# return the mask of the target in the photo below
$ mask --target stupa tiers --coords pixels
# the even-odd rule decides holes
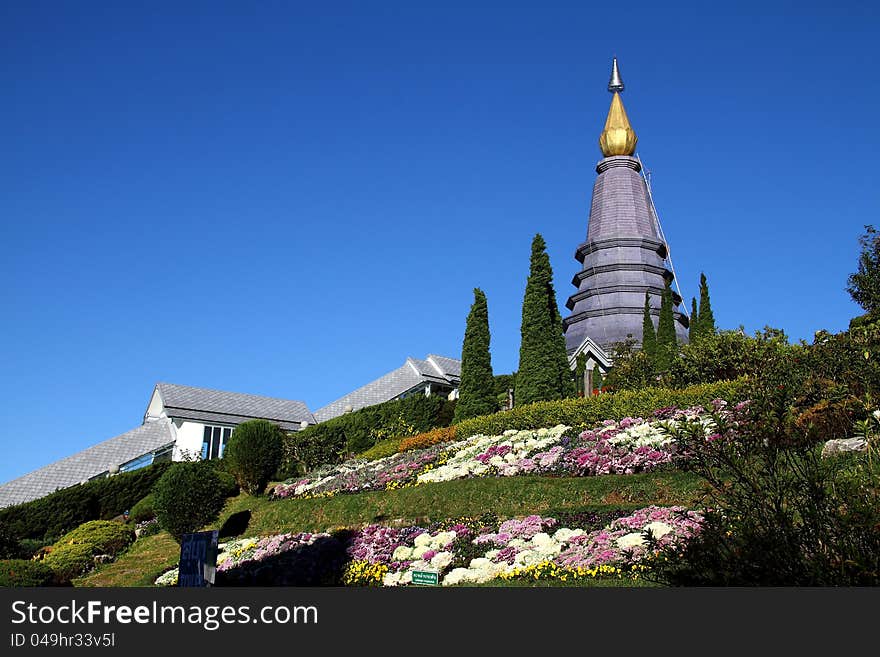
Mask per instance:
[[[661,237],[639,161],[634,156],[637,137],[629,121],[620,96],[624,88],[615,57],[608,89],[613,95],[605,126],[599,138],[599,145],[604,157],[596,167],[598,175],[594,185],[586,239],[577,249],[575,257],[583,266],[571,281],[579,290],[568,299],[566,306],[572,313],[563,320],[567,350],[570,355],[579,350],[587,338],[607,351],[613,351],[613,345],[631,338],[641,345],[646,290],[650,296],[651,314],[657,327],[662,294],[667,282],[672,283],[673,273],[666,264],[668,249]],[[682,298],[673,291],[675,327],[678,343],[687,343],[688,318],[677,310]]]

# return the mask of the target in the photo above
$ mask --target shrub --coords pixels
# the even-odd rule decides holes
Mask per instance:
[[[130,509],[129,516],[129,520],[136,524],[155,518],[155,512],[153,506],[153,495],[151,494],[146,496],[139,501]]]
[[[791,391],[778,387],[757,397],[745,418],[735,418],[732,423],[716,416],[717,428],[711,436],[694,424],[680,426],[673,434],[693,456],[682,465],[700,474],[711,486],[707,506],[712,509],[701,532],[684,549],[656,562],[654,578],[671,585],[750,586],[847,586],[880,584],[880,494],[876,486],[880,466],[864,454],[822,459],[819,446],[811,445],[792,419]]]
[[[477,434],[498,435],[509,429],[534,429],[562,424],[570,426],[576,431],[594,427],[606,419],[620,420],[628,416],[634,417],[639,416],[645,417],[657,409],[669,406],[685,407],[695,405],[707,405],[714,399],[719,398],[731,401],[738,401],[749,397],[754,383],[748,379],[692,386],[681,389],[651,388],[634,391],[623,391],[584,398],[539,402],[486,416],[465,420],[457,425],[457,436],[460,440]]]
[[[403,439],[398,447],[398,451],[402,452],[430,447],[436,444],[454,441],[457,434],[457,425],[453,425],[449,427],[444,427]]]
[[[18,539],[5,524],[0,523],[0,559],[17,559],[20,555],[21,547]]]
[[[135,540],[135,532],[128,526],[119,522],[100,520],[85,523],[60,538],[51,548],[43,560],[44,564],[52,569],[59,581],[66,582],[88,571],[94,564],[94,557],[103,554],[114,556],[126,549]]]
[[[21,539],[33,539],[50,543],[66,532],[90,520],[109,519],[122,514],[150,492],[154,484],[169,467],[171,463],[159,463],[130,472],[66,488],[30,502],[0,509],[0,523],[6,524],[15,536]]]
[[[47,586],[52,584],[54,580],[53,570],[43,563],[22,559],[6,559],[0,561],[0,587],[28,587]]]
[[[263,493],[270,479],[279,467],[283,452],[284,432],[275,424],[266,420],[250,420],[239,425],[230,437],[223,456],[224,468],[233,475],[241,488],[250,495],[259,495]]]
[[[220,487],[219,491],[224,499],[238,495],[240,491],[240,488],[234,475],[219,468],[215,470],[220,482]]]
[[[177,462],[156,483],[153,494],[153,505],[160,524],[178,543],[184,534],[192,532],[216,519],[224,504],[225,499],[220,478],[214,468],[203,462]]]
[[[395,400],[362,409],[336,417],[287,436],[285,440],[285,452],[282,465],[278,473],[278,478],[283,479],[309,472],[323,465],[339,463],[349,456],[369,449],[379,444],[382,438],[398,438],[403,436],[391,434],[405,426],[406,435],[413,435],[451,424],[456,403],[438,395],[415,395],[401,400]],[[394,454],[396,449],[385,455]]]
[[[390,438],[376,443],[373,447],[358,454],[356,458],[371,461],[391,456],[398,453],[401,443],[408,437],[398,437],[396,438]]]

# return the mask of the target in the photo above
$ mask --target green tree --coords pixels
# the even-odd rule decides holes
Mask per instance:
[[[160,525],[164,529],[179,543],[184,534],[195,531],[207,524],[216,520],[225,503],[220,479],[214,468],[203,462],[177,462],[158,480],[153,490],[153,499],[154,509]]]
[[[847,290],[855,302],[859,304],[868,314],[873,315],[880,313],[880,235],[873,226],[866,225],[864,235],[859,238],[861,249],[857,271],[848,277]]]
[[[573,392],[573,380],[569,368],[561,317],[559,312],[552,280],[552,271],[544,239],[537,233],[532,243],[530,263],[530,273],[527,281],[522,310],[521,339],[519,366],[516,379],[515,404],[519,406],[538,401],[559,399],[571,396]]]
[[[474,300],[467,318],[462,350],[461,379],[459,390],[459,399],[455,409],[453,421],[458,422],[465,419],[491,413],[497,411],[497,403],[490,351],[490,336],[487,301],[485,294],[480,288],[474,288]]]
[[[676,337],[674,321],[672,292],[668,281],[661,297],[661,306],[656,339],[656,354],[654,360],[657,371],[665,371],[670,368],[675,355]]]
[[[657,338],[652,318],[650,312],[649,294],[646,290],[643,319],[642,351],[653,361],[656,355]]]
[[[223,461],[226,468],[235,478],[240,487],[250,495],[261,495],[280,464],[282,459],[285,434],[279,426],[267,420],[255,419],[240,423],[233,432],[223,453]]]
[[[700,298],[698,316],[698,339],[708,335],[714,335],[716,332],[716,327],[711,305],[707,280],[705,274],[701,272],[700,283]]]
[[[692,307],[689,322],[689,343],[694,344],[698,339],[698,313],[696,297],[692,297]]]

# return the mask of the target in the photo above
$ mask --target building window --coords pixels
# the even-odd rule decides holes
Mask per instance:
[[[232,431],[232,427],[209,426],[205,426],[204,429],[202,451],[201,455],[203,460],[214,459],[221,458]]]

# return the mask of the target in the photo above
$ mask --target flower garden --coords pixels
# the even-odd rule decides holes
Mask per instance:
[[[583,476],[647,472],[687,457],[667,429],[680,422],[699,422],[711,433],[712,413],[726,414],[726,402],[716,399],[710,411],[698,406],[682,409],[671,407],[657,410],[650,418],[625,418],[618,422],[607,420],[599,427],[576,434],[568,427],[563,425],[535,430],[510,430],[496,436],[477,435],[464,440],[401,453],[373,461],[351,460],[312,476],[291,480],[276,486],[271,492],[274,498],[317,497],[374,490],[385,490],[472,477],[531,475],[556,476]]]
[[[336,564],[339,573],[327,573],[323,582],[338,576],[338,583],[351,586],[403,586],[411,584],[414,571],[434,572],[443,586],[483,584],[496,579],[550,579],[574,581],[596,578],[636,579],[659,549],[682,545],[701,529],[702,516],[697,512],[680,507],[650,506],[609,520],[600,514],[589,514],[563,522],[551,517],[531,516],[487,523],[486,519],[460,519],[429,527],[412,526],[396,527],[373,524],[352,532],[283,534],[259,538],[245,538],[221,544],[217,572],[235,578],[284,556],[287,563],[296,564],[298,559],[315,562],[309,550],[323,542],[344,544],[345,558]],[[176,584],[177,570],[173,569],[160,576],[155,584],[167,586]]]

